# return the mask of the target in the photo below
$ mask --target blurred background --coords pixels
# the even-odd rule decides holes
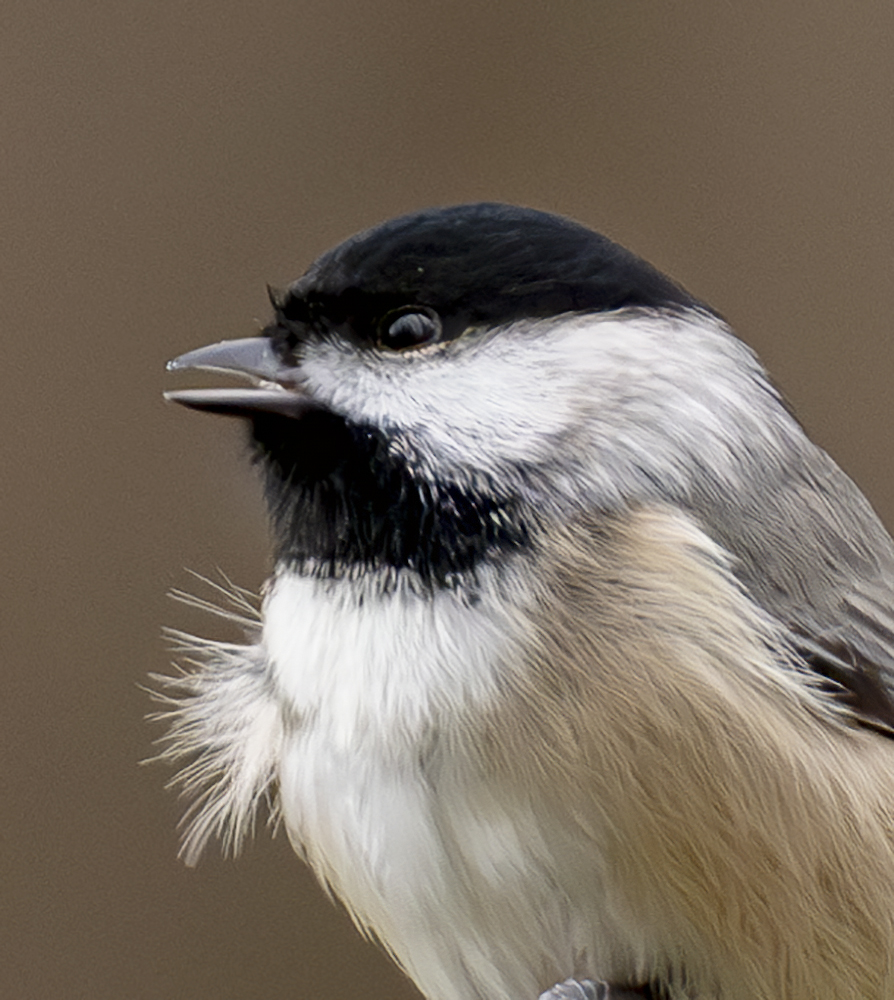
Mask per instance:
[[[165,359],[212,340],[251,335],[269,315],[264,284],[285,285],[322,251],[362,227],[421,206],[482,199],[510,201],[570,215],[636,250],[720,310],[762,355],[811,432],[858,481],[888,524],[894,524],[892,262],[894,251],[894,6],[887,0],[615,1],[483,3],[478,0],[180,0],[5,1],[0,16],[0,392],[2,696],[0,700],[0,995],[18,1000],[193,998],[413,997],[411,987],[320,892],[280,835],[261,833],[236,862],[211,851],[193,871],[176,860],[179,805],[162,766],[139,767],[159,732],[146,722],[145,674],[168,669],[162,623],[218,634],[221,625],[171,601],[165,594],[221,567],[237,584],[257,590],[269,567],[263,510],[238,425],[162,404]]]

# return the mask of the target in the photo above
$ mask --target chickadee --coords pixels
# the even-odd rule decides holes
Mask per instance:
[[[191,669],[169,682],[167,758],[188,760],[180,781],[194,798],[183,853],[192,862],[213,834],[236,850],[263,799],[270,798],[298,852],[365,930],[382,942],[429,1000],[507,1000],[634,995],[749,1000],[891,1000],[894,980],[894,545],[858,488],[805,434],[755,356],[716,313],[643,261],[595,232],[550,214],[495,203],[424,210],[358,234],[325,255],[273,302],[276,315],[260,336],[202,347],[170,362],[170,369],[215,369],[249,376],[246,387],[170,392],[168,398],[196,409],[245,418],[266,486],[277,556],[254,635],[245,646],[182,638]]]

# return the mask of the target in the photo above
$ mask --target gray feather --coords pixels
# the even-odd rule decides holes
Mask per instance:
[[[742,475],[737,495],[731,495],[731,486],[706,477],[692,493],[691,504],[708,532],[738,559],[737,573],[759,604],[789,630],[807,665],[827,681],[830,691],[860,721],[894,736],[894,543],[863,494],[827,454],[802,435],[786,440],[786,462],[767,469],[755,455],[753,474]]]

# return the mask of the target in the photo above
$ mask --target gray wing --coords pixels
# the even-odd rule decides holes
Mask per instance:
[[[691,498],[693,507],[714,538],[738,559],[738,574],[755,599],[788,629],[806,664],[826,681],[829,694],[847,706],[857,721],[894,737],[894,543],[863,494],[827,454],[804,437],[791,443],[785,461],[770,469],[754,468],[752,477],[744,477],[732,497],[729,484],[710,483]]]

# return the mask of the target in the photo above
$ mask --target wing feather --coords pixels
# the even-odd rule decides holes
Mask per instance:
[[[787,461],[737,485],[736,496],[730,496],[730,485],[714,481],[692,498],[693,506],[710,534],[738,559],[738,575],[759,604],[787,628],[806,665],[823,679],[823,690],[846,707],[855,721],[894,738],[894,543],[864,495],[824,451],[804,437],[791,441]]]

